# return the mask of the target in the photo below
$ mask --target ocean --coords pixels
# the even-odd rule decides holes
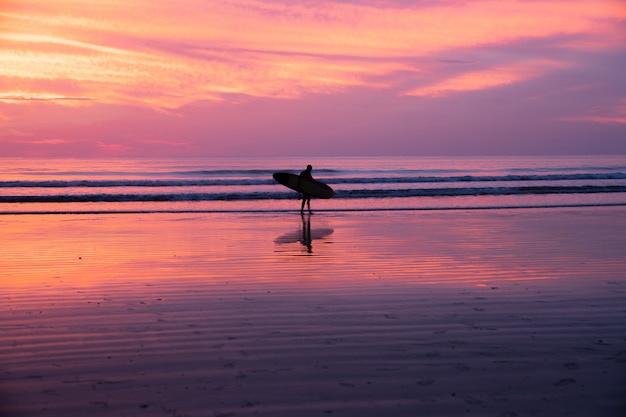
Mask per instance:
[[[606,156],[455,157],[297,157],[180,158],[68,159],[0,158],[0,214],[211,212],[278,212],[299,210],[298,194],[275,182],[271,173],[278,171],[298,173],[309,164],[313,165],[313,177],[332,186],[337,195],[330,200],[312,200],[313,212],[337,211],[425,210],[600,206],[626,205],[626,155]]]

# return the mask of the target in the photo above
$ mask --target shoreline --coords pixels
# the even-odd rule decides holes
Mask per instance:
[[[581,208],[626,207],[626,203],[581,203],[579,204],[547,205],[539,205],[489,206],[438,207],[414,207],[410,208],[404,207],[370,208],[348,208],[314,209],[312,213],[324,213],[328,214],[337,213],[364,212],[387,212],[437,211],[510,210],[553,209]],[[105,210],[47,211],[43,210],[39,211],[0,211],[0,216],[23,215],[71,215],[118,214],[191,214],[195,213],[200,214],[226,214],[231,213],[236,214],[240,213],[263,214],[300,213],[299,209],[243,209],[239,210],[235,209],[178,209],[173,209],[169,210]]]

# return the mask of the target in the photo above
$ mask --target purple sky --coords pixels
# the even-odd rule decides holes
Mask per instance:
[[[364,155],[626,154],[626,3],[620,0],[564,1],[407,1],[391,3],[372,0],[302,2],[262,1],[186,2],[183,10],[177,2],[154,0],[88,2],[23,0],[2,2],[0,17],[0,156],[35,156]]]

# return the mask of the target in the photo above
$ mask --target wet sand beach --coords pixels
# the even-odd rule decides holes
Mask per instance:
[[[302,217],[297,213],[213,213],[38,215],[0,215],[0,416],[458,416],[621,416],[626,410],[626,212],[623,206],[581,208],[348,212],[322,212]]]

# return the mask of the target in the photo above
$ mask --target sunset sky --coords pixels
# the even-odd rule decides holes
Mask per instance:
[[[317,1],[279,0],[0,0],[0,156],[112,156],[399,155],[626,154],[626,0],[545,0],[523,1],[483,0],[351,0]]]

